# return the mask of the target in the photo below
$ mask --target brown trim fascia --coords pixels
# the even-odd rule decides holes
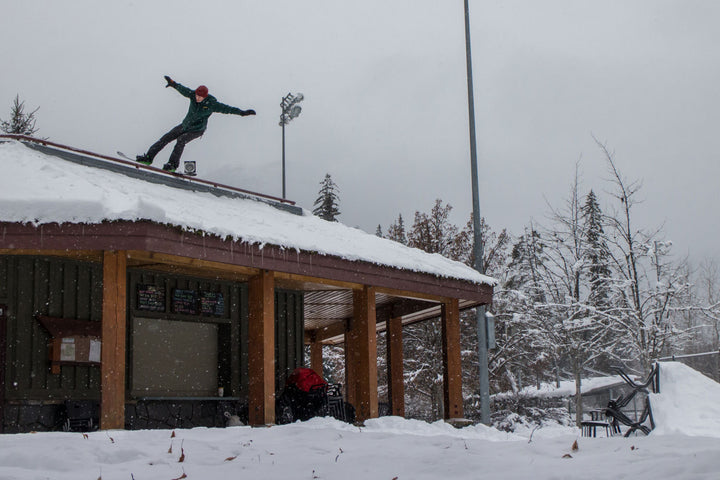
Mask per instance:
[[[434,296],[478,301],[482,303],[491,303],[493,286],[373,264],[368,262],[346,260],[338,257],[303,251],[298,251],[271,245],[262,246],[220,238],[214,235],[184,231],[180,227],[163,225],[147,221],[114,221],[95,224],[50,224],[38,225],[0,222],[0,249],[65,250],[135,250],[162,253],[223,263],[305,276],[379,287],[399,291],[416,292]]]

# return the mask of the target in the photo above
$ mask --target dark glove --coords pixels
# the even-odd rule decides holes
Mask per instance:
[[[166,75],[164,77],[167,82],[166,88],[169,87],[174,87],[176,83],[176,82]]]
[[[239,115],[243,116],[256,115],[256,114],[255,110],[251,109],[249,110],[241,111],[243,112]]]

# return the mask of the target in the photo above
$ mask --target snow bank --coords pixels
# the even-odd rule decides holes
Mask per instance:
[[[720,384],[689,367],[679,362],[661,362],[660,367],[660,393],[649,395],[656,426],[651,435],[683,434],[693,436],[708,436],[720,438]]]
[[[217,197],[209,193],[198,193],[150,183],[107,170],[82,166],[32,150],[17,141],[0,143],[0,159],[3,165],[3,174],[0,178],[0,221],[40,224],[62,222],[95,224],[108,220],[145,220],[178,226],[190,231],[201,231],[236,240],[261,245],[269,244],[293,250],[313,252],[340,257],[352,261],[362,261],[446,277],[494,285],[496,281],[459,262],[402,245],[335,222],[327,222],[306,211],[300,217],[254,200]]]
[[[720,389],[718,384],[682,364],[662,363],[661,368],[661,394],[651,396],[659,426],[650,436],[597,438],[580,437],[577,428],[556,429],[552,435],[543,435],[544,428],[522,435],[504,433],[482,425],[456,429],[443,422],[428,423],[396,417],[384,417],[368,421],[364,427],[353,426],[330,418],[316,418],[309,421],[268,428],[232,427],[224,429],[199,428],[184,430],[103,431],[88,434],[56,432],[0,435],[0,478],[10,480],[100,478],[104,479],[259,478],[269,480],[306,479],[426,479],[451,478],[459,480],[482,478],[525,479],[550,479],[573,478],[604,479],[614,475],[624,478],[681,479],[717,479],[720,417]]]
[[[365,425],[364,429],[369,432],[382,432],[403,435],[432,436],[443,435],[457,438],[478,439],[493,441],[520,440],[523,438],[508,432],[503,432],[496,429],[481,424],[469,426],[459,429],[442,420],[431,423],[394,416],[387,416],[365,421]]]
[[[530,443],[524,438],[506,436],[508,441],[497,441],[499,432],[471,427],[456,429],[440,423],[427,423],[396,418],[374,420],[366,427],[358,428],[329,418],[268,428],[232,427],[224,429],[197,428],[186,430],[103,431],[86,434],[57,432],[29,434],[0,435],[0,478],[7,480],[51,479],[56,480],[96,479],[220,479],[239,478],[273,480],[304,479],[392,479],[435,480],[443,478],[466,480],[481,478],[526,479],[604,479],[614,475],[620,478],[687,479],[717,478],[717,453],[720,449],[720,439],[691,437],[678,435],[625,438],[579,438],[577,433],[551,438],[542,438],[536,433]],[[571,449],[576,440],[579,449]]]

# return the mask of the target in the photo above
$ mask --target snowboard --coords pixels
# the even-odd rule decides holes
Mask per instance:
[[[158,170],[168,173],[187,176],[197,176],[196,165],[196,161],[184,161],[184,172],[178,172],[176,171],[172,172],[152,167],[148,163],[139,162],[135,159],[127,155],[120,151],[115,152],[121,157],[126,160]]]

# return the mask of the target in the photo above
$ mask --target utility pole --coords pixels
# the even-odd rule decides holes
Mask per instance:
[[[474,267],[479,273],[484,273],[483,257],[484,253],[481,225],[479,194],[475,121],[473,86],[469,12],[468,0],[464,0],[465,35],[466,45],[466,61],[467,77],[469,124],[471,167],[473,213],[474,248]],[[478,359],[481,418],[481,423],[490,425],[489,392],[488,351],[488,343],[487,320],[484,304],[476,308],[478,347]]]

